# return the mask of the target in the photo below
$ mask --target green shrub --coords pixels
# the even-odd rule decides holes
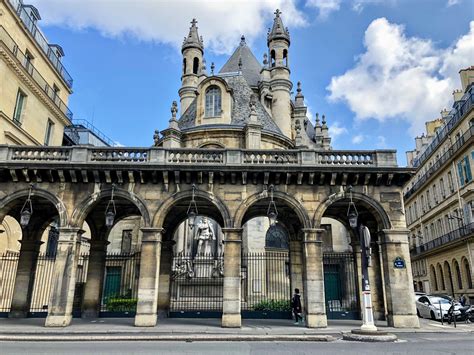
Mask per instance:
[[[258,311],[286,311],[290,312],[291,310],[290,300],[264,300],[254,305],[253,310]]]
[[[109,298],[107,301],[106,305],[107,311],[116,312],[127,312],[136,311],[137,299],[133,298]]]

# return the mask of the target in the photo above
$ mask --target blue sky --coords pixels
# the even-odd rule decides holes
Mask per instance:
[[[187,34],[190,20],[195,16],[205,43],[205,57],[209,66],[213,61],[219,69],[240,41],[243,33],[259,61],[266,50],[266,28],[272,25],[273,12],[277,7],[283,10],[282,16],[291,33],[290,61],[292,82],[302,81],[303,92],[313,120],[316,112],[326,115],[333,137],[333,149],[360,149],[393,148],[398,150],[399,165],[405,165],[404,152],[413,148],[413,137],[422,133],[424,121],[436,118],[443,107],[450,107],[452,90],[460,87],[457,70],[474,64],[474,4],[468,0],[240,0],[218,1],[177,0],[173,1],[143,0],[130,1],[120,0],[31,0],[42,15],[41,27],[51,43],[61,43],[66,53],[64,64],[74,79],[74,93],[69,100],[75,119],[87,119],[113,140],[127,146],[151,146],[154,129],[166,129],[170,115],[171,102],[179,99],[181,64],[180,46],[183,37]]]

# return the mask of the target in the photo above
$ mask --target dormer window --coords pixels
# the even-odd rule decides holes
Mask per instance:
[[[216,86],[211,86],[206,90],[205,99],[205,117],[213,117],[220,116],[221,114],[221,90]]]

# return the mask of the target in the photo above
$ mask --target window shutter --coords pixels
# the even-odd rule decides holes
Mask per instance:
[[[460,162],[457,164],[458,168],[458,172],[460,184],[462,186],[464,186],[464,179],[462,166],[462,162]]]
[[[466,181],[470,182],[472,179],[472,175],[471,171],[470,164],[468,156],[467,156],[464,158],[466,170]]]

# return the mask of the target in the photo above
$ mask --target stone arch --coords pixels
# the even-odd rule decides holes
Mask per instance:
[[[68,225],[69,220],[68,216],[67,211],[64,204],[58,197],[46,190],[38,187],[34,187],[31,193],[31,197],[37,197],[45,199],[55,206],[59,216],[59,227],[63,227]],[[8,214],[5,208],[11,203],[18,199],[27,197],[30,189],[26,188],[15,192],[7,196],[0,200],[0,221]],[[33,210],[34,212],[34,205]]]
[[[301,223],[303,228],[311,228],[311,223],[310,219],[306,210],[296,199],[289,195],[285,193],[278,191],[273,191],[273,196],[275,201],[282,201],[294,210],[299,219]],[[258,202],[265,199],[269,199],[268,195],[260,193],[255,193],[243,201],[239,206],[234,216],[234,226],[237,228],[241,228],[245,222],[244,218],[246,214],[253,205]]]
[[[212,140],[201,143],[198,147],[198,148],[207,149],[225,149],[225,146],[220,142],[216,140]]]
[[[191,200],[192,196],[192,189],[187,190],[179,192],[173,195],[164,201],[163,202],[153,217],[152,226],[159,228],[163,228],[165,219],[168,214],[177,203],[184,200]],[[232,225],[230,212],[224,202],[222,201],[214,195],[200,189],[196,189],[194,193],[196,199],[200,199],[204,200],[209,203],[218,210],[220,214],[222,219],[222,223],[224,228],[230,228]]]
[[[391,229],[391,222],[389,216],[379,202],[364,194],[353,192],[352,197],[356,204],[360,203],[369,210],[378,223],[379,229]],[[321,223],[322,218],[329,207],[335,202],[349,198],[346,193],[342,192],[328,198],[323,202],[319,205],[314,215],[312,223],[315,228],[319,228]]]
[[[430,276],[432,281],[434,285],[434,289],[437,291],[439,290],[438,281],[437,279],[435,267],[431,264],[430,267]]]
[[[453,258],[452,263],[452,270],[454,271],[456,280],[456,285],[459,291],[463,289],[463,285],[461,269],[458,262],[455,258]]]
[[[439,278],[439,290],[446,290],[446,285],[444,277],[443,269],[440,263],[437,263],[437,270]]]
[[[465,288],[472,289],[473,287],[472,277],[471,272],[470,265],[468,259],[465,257],[464,256],[461,260],[462,274],[466,275],[465,276],[466,283],[465,284]]]
[[[71,226],[76,227],[81,227],[87,216],[96,204],[100,201],[111,196],[112,188],[108,188],[95,193],[91,195],[85,200],[82,201],[75,209],[71,218]],[[132,192],[119,188],[115,187],[114,192],[114,196],[128,201],[135,205],[139,211],[144,221],[144,227],[149,227],[151,219],[146,204],[139,196]]]

